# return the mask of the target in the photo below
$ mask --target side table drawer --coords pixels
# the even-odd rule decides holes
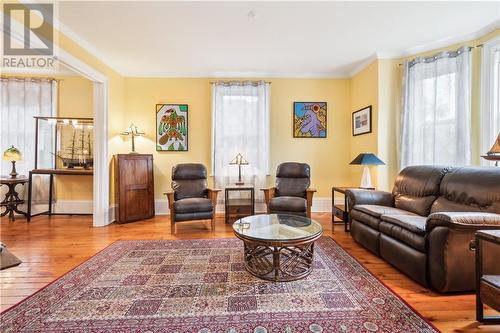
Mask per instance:
[[[250,206],[229,206],[228,209],[228,214],[231,215],[251,215],[252,213],[252,207]]]

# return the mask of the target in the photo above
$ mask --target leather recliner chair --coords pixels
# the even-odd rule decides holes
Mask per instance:
[[[312,201],[315,189],[309,188],[310,184],[310,166],[304,163],[290,162],[286,162],[281,164],[277,167],[275,187],[263,189],[267,208],[267,214],[288,214],[306,216],[310,218]]]
[[[474,233],[480,229],[500,229],[500,168],[455,168],[432,166],[411,166],[402,170],[396,178],[392,193],[388,192],[356,189],[347,191],[350,212],[351,234],[356,241],[384,259],[422,285],[431,287],[440,292],[466,291],[474,289]],[[500,266],[498,262],[500,251],[485,244],[483,263],[487,274],[500,274]]]
[[[171,229],[171,233],[175,235],[175,224],[179,222],[195,220],[211,219],[211,230],[215,231],[215,209],[219,190],[211,189],[207,187],[207,171],[205,166],[201,164],[187,163],[189,164],[178,164],[172,168],[172,186],[173,192],[164,193],[167,197],[170,211]]]

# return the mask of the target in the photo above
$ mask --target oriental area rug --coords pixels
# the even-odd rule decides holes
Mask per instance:
[[[306,279],[276,283],[257,279],[244,269],[242,241],[235,239],[192,240],[117,241],[90,259],[19,304],[0,314],[0,332],[133,332],[246,333],[351,332],[433,332],[437,331],[330,238],[322,237],[316,242],[313,271]]]

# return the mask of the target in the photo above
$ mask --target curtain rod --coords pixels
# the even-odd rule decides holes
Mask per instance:
[[[258,80],[257,81],[247,80],[239,81],[241,80],[219,80],[217,81],[210,81],[209,83],[211,84],[224,83],[228,84],[233,83],[245,83],[243,82],[258,83],[263,82],[267,84],[271,84],[273,82],[268,81],[264,81]]]
[[[477,44],[479,45],[472,46],[468,46],[469,49],[480,48],[481,48],[485,45],[483,44]],[[399,63],[398,66],[403,66],[403,63]],[[444,52],[439,52],[438,54],[445,52],[447,51],[442,51]],[[449,51],[447,52],[451,52],[453,51]],[[428,56],[431,57],[433,56]],[[424,57],[425,59],[425,56]]]
[[[2,74],[1,79],[11,79],[19,81],[24,81],[29,80],[33,82],[38,81],[46,80],[47,81],[54,81],[58,82],[63,81],[63,79],[59,79],[48,77],[33,77],[29,76],[25,77],[9,76],[5,76],[3,75]]]

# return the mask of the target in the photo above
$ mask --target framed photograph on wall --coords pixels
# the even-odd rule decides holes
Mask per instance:
[[[355,136],[370,133],[372,132],[372,105],[359,110],[352,113],[352,135]]]
[[[327,102],[293,102],[293,138],[327,138]]]
[[[156,104],[156,151],[188,151],[188,104]]]

